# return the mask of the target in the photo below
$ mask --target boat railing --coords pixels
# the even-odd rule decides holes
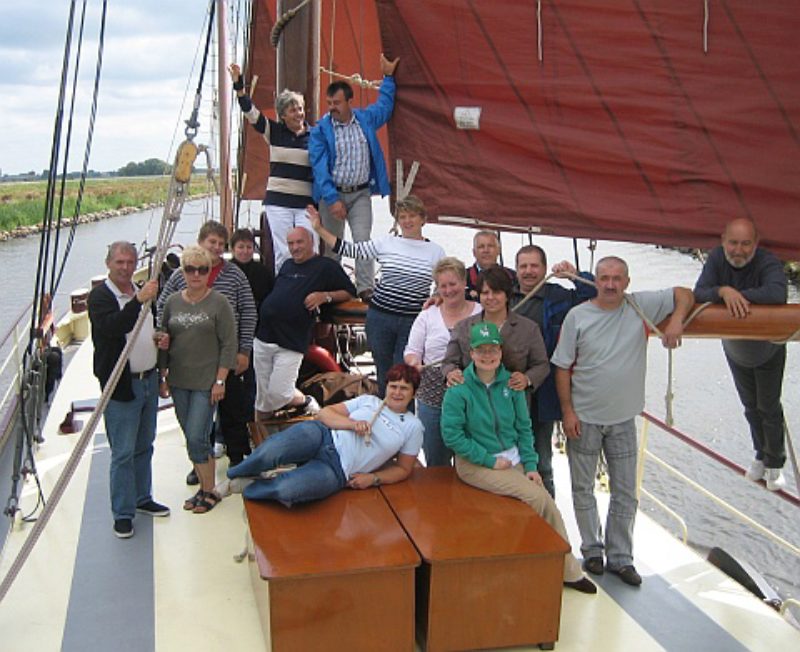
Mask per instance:
[[[683,541],[686,545],[688,538],[688,528],[684,519],[673,510],[642,487],[644,474],[645,459],[651,460],[663,469],[700,493],[742,522],[753,528],[775,543],[787,550],[795,556],[800,558],[800,547],[783,538],[772,531],[669,464],[647,449],[650,424],[685,443],[744,477],[745,469],[736,463],[647,412],[642,412],[643,423],[637,472],[637,494],[646,496],[678,522],[681,528]],[[800,506],[800,499],[786,491],[773,492],[796,506]]]
[[[10,436],[11,428],[18,405],[18,398],[21,387],[23,352],[27,344],[29,334],[26,324],[31,315],[32,303],[27,305],[0,340],[0,359],[5,360],[0,367],[0,387],[3,393],[0,399],[0,450],[5,445],[6,439]]]

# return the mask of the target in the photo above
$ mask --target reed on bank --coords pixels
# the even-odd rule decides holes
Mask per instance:
[[[170,180],[169,176],[152,176],[148,177],[118,177],[91,179],[86,180],[80,211],[82,215],[132,207],[137,208],[165,201]],[[8,232],[20,227],[40,225],[43,218],[47,185],[45,181],[0,183],[0,232]],[[70,219],[74,214],[79,188],[79,180],[71,180],[66,183],[62,213],[64,219]],[[205,175],[195,175],[189,187],[190,196],[206,194],[214,191]],[[57,215],[58,197],[54,213]]]

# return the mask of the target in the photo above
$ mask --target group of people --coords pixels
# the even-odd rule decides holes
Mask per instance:
[[[244,115],[270,144],[271,168],[264,208],[272,231],[275,274],[252,260],[254,241],[249,230],[236,231],[230,241],[233,262],[221,258],[229,237],[222,224],[207,222],[158,297],[156,314],[139,333],[105,414],[111,451],[111,498],[115,535],[131,537],[135,511],[164,517],[170,510],[152,499],[150,469],[157,396],[172,396],[199,488],[182,506],[196,513],[207,513],[230,491],[287,505],[320,499],[346,487],[360,489],[407,479],[422,448],[427,466],[452,465],[465,483],[525,502],[566,539],[563,521],[553,499],[552,436],[556,421],[563,422],[584,570],[597,575],[607,570],[634,587],[642,583],[633,561],[637,446],[635,418],[644,407],[647,333],[642,316],[663,326],[663,346],[679,346],[685,320],[695,301],[724,303],[733,317],[746,319],[752,303],[786,303],[787,283],[779,260],[759,246],[756,225],[740,218],[726,225],[721,246],[711,252],[695,287],[626,294],[630,279],[626,261],[612,255],[599,260],[593,276],[564,261],[551,267],[557,277],[576,280],[574,289],[544,281],[549,269],[545,250],[533,244],[519,249],[513,270],[499,264],[500,242],[494,231],[478,231],[473,242],[474,264],[469,268],[422,235],[427,216],[422,202],[412,195],[396,201],[396,235],[371,238],[371,194],[389,195],[388,175],[375,132],[392,116],[397,62],[380,57],[384,77],[378,101],[364,110],[351,108],[352,89],[343,81],[328,87],[328,114],[312,129],[306,124],[302,96],[286,90],[277,97],[277,122],[262,115],[245,92],[239,67],[230,69]],[[321,307],[357,297],[369,303],[365,327],[378,374],[378,396],[364,396],[319,410],[316,418],[285,429],[251,452],[246,423],[289,406],[316,413],[318,407],[295,387],[300,365],[309,346],[316,313]],[[756,456],[746,476],[776,491],[786,483],[780,470],[785,462],[781,389],[786,345],[726,340],[723,345],[750,428]],[[157,298],[155,280],[137,288],[131,281],[137,255],[129,243],[112,243],[107,256],[108,278],[89,297],[97,377],[104,386],[144,304]],[[226,482],[216,488],[211,426],[216,411],[230,461]],[[607,463],[611,494],[605,528],[601,525],[593,488],[601,451]],[[588,594],[597,590],[570,553],[565,564],[564,584]],[[357,259],[354,285],[336,261],[342,256]],[[343,221],[348,220],[354,241],[343,239]],[[374,283],[373,261],[380,263],[380,279]]]

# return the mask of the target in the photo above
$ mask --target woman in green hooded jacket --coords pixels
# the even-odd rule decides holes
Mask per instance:
[[[472,361],[464,371],[464,382],[446,390],[442,408],[441,429],[445,444],[454,451],[456,471],[460,479],[471,486],[497,494],[517,498],[530,506],[568,543],[568,539],[561,515],[551,496],[544,488],[537,469],[538,457],[533,447],[532,427],[524,392],[508,388],[509,373],[502,365],[502,339],[496,325],[490,322],[481,322],[472,326],[470,332],[470,356]],[[570,551],[565,558],[564,585],[585,593],[596,593],[596,586],[582,574],[580,565]]]

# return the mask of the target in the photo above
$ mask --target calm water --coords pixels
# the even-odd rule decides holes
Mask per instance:
[[[708,340],[687,340],[674,356],[674,425],[742,465],[747,467],[752,457],[750,438],[719,342]],[[786,551],[739,523],[697,492],[677,482],[651,462],[647,464],[645,487],[687,519],[691,544],[704,550],[717,545],[760,570],[784,597],[800,597],[800,563]],[[800,511],[784,501],[709,460],[651,426],[649,450],[795,545],[800,544]],[[103,260],[107,243],[122,239],[138,243],[156,237],[161,213],[159,209],[80,226],[55,305],[65,310],[71,289],[88,285],[88,279],[105,271]],[[633,290],[652,289],[676,285],[693,286],[702,265],[684,254],[644,245],[600,241],[594,259],[611,254],[622,256],[629,263]],[[39,244],[38,237],[0,243],[0,263],[5,274],[4,289],[0,297],[0,333],[4,334],[33,293]],[[667,354],[656,340],[651,341],[645,409],[662,419],[665,413],[664,398],[667,381]],[[790,344],[783,393],[786,416],[796,444],[800,449],[800,345]],[[425,228],[426,236],[442,245],[448,253],[471,262],[471,230],[431,225]],[[194,241],[204,214],[215,215],[215,207],[198,200],[187,205],[174,240],[185,245]],[[550,263],[573,258],[571,240],[543,237],[535,241],[546,249]],[[374,235],[386,233],[392,224],[385,203],[377,202]],[[513,252],[528,240],[518,235],[503,235],[506,265],[513,266]],[[654,505],[645,500],[643,508],[672,532],[678,532],[677,526]],[[257,206],[249,206],[239,220],[244,225],[257,223]],[[583,268],[589,266],[590,254],[582,240],[579,251]],[[796,485],[788,462],[786,473],[792,489]],[[797,292],[793,290],[792,302],[798,302]]]

